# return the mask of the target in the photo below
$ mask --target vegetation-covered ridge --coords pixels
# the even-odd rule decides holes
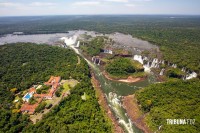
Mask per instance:
[[[106,42],[106,41],[105,37],[97,37],[93,38],[90,42],[89,40],[89,43],[84,43],[84,45],[81,45],[81,50],[87,54],[91,56],[95,56],[99,54],[100,54],[100,53],[104,46]]]
[[[143,67],[139,62],[131,60],[130,58],[123,58],[120,57],[116,58],[112,60],[105,66],[105,70],[108,72],[111,77],[118,78],[127,78],[129,76],[137,77],[144,76],[144,69]]]
[[[155,84],[149,86],[144,89],[140,90],[136,93],[136,97],[144,113],[147,113],[146,118],[146,120],[151,129],[154,131],[158,130],[159,127],[161,127],[161,132],[166,133],[176,133],[180,132],[189,133],[187,132],[198,133],[200,130],[200,119],[199,115],[200,109],[200,93],[199,88],[200,90],[200,84],[199,80],[194,80],[184,81],[180,80],[178,81],[170,81],[165,83],[161,83]],[[173,125],[167,124],[167,119],[195,119],[195,124],[177,125]]]
[[[111,125],[107,121],[102,112],[95,96],[95,93],[90,81],[90,74],[88,66],[85,60],[81,59],[80,64],[77,64],[78,61],[77,56],[72,50],[49,46],[47,45],[39,45],[27,43],[19,43],[17,44],[13,44],[0,46],[0,54],[1,58],[0,71],[0,117],[0,132],[63,132],[111,132]],[[39,122],[34,125],[30,121],[28,115],[22,115],[20,112],[11,110],[14,108],[13,99],[16,94],[21,97],[20,93],[24,90],[39,82],[41,83],[48,80],[51,75],[58,75],[62,77],[60,78],[67,79],[72,78],[78,80],[79,82],[71,91],[71,95],[64,99],[59,105],[54,107],[49,113],[45,114],[43,119]],[[87,99],[84,100],[80,97],[87,94]],[[17,91],[9,91],[13,88],[17,88]]]

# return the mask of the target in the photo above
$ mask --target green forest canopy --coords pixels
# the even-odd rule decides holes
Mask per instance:
[[[95,92],[91,84],[90,78],[90,74],[88,66],[85,60],[81,59],[81,64],[77,64],[78,61],[77,56],[72,50],[60,48],[55,46],[41,45],[32,44],[28,43],[19,43],[17,44],[13,44],[0,46],[0,55],[1,59],[0,66],[0,132],[11,132],[15,133],[23,131],[24,132],[59,132],[63,131],[72,132],[111,132],[111,126],[100,108],[95,96]],[[29,121],[29,115],[23,115],[20,113],[12,113],[12,101],[14,97],[14,93],[9,90],[12,88],[17,88],[18,92],[29,88],[34,84],[40,83],[48,80],[51,75],[57,76],[61,76],[62,79],[67,79],[70,77],[79,81],[80,83],[71,91],[71,95],[62,101],[59,106],[57,106],[48,113],[43,120],[34,125]],[[85,93],[91,98],[85,101],[81,100],[81,96]]]
[[[112,76],[121,77],[127,77],[131,75],[136,72],[143,72],[144,70],[144,69],[141,64],[128,58],[117,58],[112,60],[106,65],[106,67],[105,68],[108,73]]]
[[[96,37],[93,39],[88,43],[83,44],[85,45],[81,45],[81,49],[82,49],[84,53],[85,51],[88,55],[92,56],[95,56],[99,54],[103,48],[105,44],[104,37]]]
[[[0,34],[4,34],[11,33],[17,31],[21,31],[27,34],[51,33],[64,32],[77,29],[92,30],[103,33],[121,32],[126,34],[130,34],[136,37],[144,39],[154,43],[159,46],[163,54],[165,60],[178,64],[178,66],[182,67],[186,67],[199,73],[200,67],[200,16],[176,16],[175,14],[173,19],[170,15],[113,15],[102,15],[100,16],[57,16],[23,17],[4,17],[0,18]],[[33,19],[38,21],[32,21]]]
[[[144,89],[137,91],[136,96],[137,99],[139,104],[141,105],[141,109],[146,113],[148,113],[146,118],[148,124],[153,131],[157,131],[158,127],[162,125],[162,127],[161,131],[164,133],[177,133],[182,132],[187,133],[191,132],[192,133],[198,133],[200,130],[200,119],[199,115],[200,109],[200,98],[199,100],[200,94],[200,84],[199,80],[194,80],[184,81],[180,80],[178,81],[170,81],[165,83],[161,83],[153,84],[149,86]],[[167,120],[165,119],[195,119],[195,124],[193,125],[167,125]]]

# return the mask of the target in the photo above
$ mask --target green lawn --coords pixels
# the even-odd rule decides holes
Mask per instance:
[[[90,98],[84,91],[84,95],[81,96],[82,100],[88,100]]]
[[[63,84],[64,92],[65,92],[69,90],[71,89],[69,88],[74,88],[79,82],[77,80],[71,79],[69,80],[65,80],[67,81]]]
[[[63,85],[64,90],[62,91],[65,92],[67,91],[70,90],[68,82],[65,82]]]

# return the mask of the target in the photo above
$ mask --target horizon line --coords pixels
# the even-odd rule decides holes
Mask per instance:
[[[168,16],[172,15],[177,16],[200,16],[200,14],[49,14],[45,15],[46,14],[42,15],[11,15],[5,16],[7,15],[3,16],[0,16],[0,18],[3,17],[32,17],[47,16],[131,16],[135,15],[140,16]]]

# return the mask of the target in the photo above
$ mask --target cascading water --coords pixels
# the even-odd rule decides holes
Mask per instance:
[[[181,71],[184,72],[186,72],[186,68],[183,67]]]
[[[143,60],[141,55],[135,55],[133,59],[141,63],[142,64],[143,64]]]
[[[77,48],[79,48],[80,44],[80,41],[78,41],[76,47]]]
[[[151,68],[158,68],[161,66],[158,64],[162,64],[164,62],[162,61],[158,62],[160,61],[156,58],[155,57],[152,61],[147,58],[148,57],[143,57],[140,55],[134,55],[133,60],[135,60],[141,63],[142,65],[143,63],[144,70],[146,72],[150,72],[151,70]],[[144,64],[145,61],[147,63]]]
[[[92,60],[92,62],[95,64],[100,65],[101,61],[100,58],[94,57],[93,55]]]
[[[140,55],[134,55],[133,60],[135,60],[141,63],[141,65],[142,63],[145,71],[146,72],[150,72],[151,70],[151,68],[160,68],[160,65],[165,64],[165,61],[164,60],[160,60],[160,61],[156,58],[153,59],[153,60],[146,58],[148,57],[143,57]],[[183,75],[183,80],[188,80],[194,78],[198,77],[197,76],[197,73],[195,72],[189,73],[191,72],[187,72],[187,73],[184,77]],[[177,68],[177,64],[172,64],[169,62],[167,62],[167,65],[170,67]],[[164,68],[162,69],[161,70],[159,74],[160,75],[162,76],[164,73],[165,69]],[[183,67],[181,71],[186,72],[186,68]],[[145,64],[143,63],[146,62]]]
[[[66,45],[73,49],[77,54],[81,56],[86,60],[88,64],[93,70],[96,78],[99,82],[102,90],[106,96],[106,98],[108,102],[110,107],[115,115],[118,119],[118,121],[123,128],[124,128],[125,132],[132,133],[139,133],[141,132],[131,121],[128,117],[125,110],[124,109],[121,105],[121,96],[125,96],[131,94],[133,94],[135,91],[136,90],[146,86],[150,83],[155,82],[156,80],[154,75],[150,72],[150,68],[155,67],[159,67],[160,64],[164,64],[166,62],[164,61],[158,61],[158,59],[154,59],[150,61],[149,60],[147,57],[143,57],[140,55],[136,55],[134,56],[134,60],[136,60],[143,64],[145,71],[149,71],[150,73],[150,75],[147,80],[141,81],[142,82],[133,83],[132,85],[124,83],[121,83],[113,81],[108,80],[105,78],[100,70],[95,64],[99,64],[100,62],[100,60],[94,64],[92,63],[81,54],[78,49],[76,49],[74,45],[70,44],[70,45],[67,43],[69,42],[64,39],[69,39],[67,38],[62,38],[66,43]],[[95,57],[94,56],[92,59],[93,63],[95,59]],[[196,76],[194,72],[192,75],[193,77]],[[144,64],[145,61],[147,61],[148,62]],[[189,78],[191,77],[186,77]]]
[[[81,54],[73,45],[68,45],[71,48],[79,55],[83,57],[87,62],[90,67],[94,70],[94,73],[99,82],[101,87],[105,94],[108,102],[111,108],[115,115],[118,119],[118,121],[121,125],[124,128],[125,132],[132,133],[139,133],[141,132],[131,121],[126,114],[126,112],[122,106],[121,105],[121,96],[117,94],[118,93],[117,87],[124,86],[125,86],[124,94],[126,89],[131,89],[132,93],[133,94],[136,89],[141,87],[134,86],[130,86],[126,84],[116,83],[109,81],[103,76],[101,71],[100,70],[96,65],[92,63]],[[145,81],[142,85],[146,86],[147,84]],[[92,60],[95,60],[95,57],[93,57]],[[65,44],[67,45],[67,43]],[[122,92],[121,94],[123,94]],[[100,61],[99,62],[100,64]]]
[[[98,66],[99,64],[100,66],[101,61],[99,58]]]
[[[159,74],[160,75],[162,76],[164,73],[165,69],[163,67]]]
[[[186,80],[193,79],[191,78],[196,78],[197,77],[197,73],[193,72],[187,75],[186,76]]]
[[[175,64],[172,65],[173,68],[177,68],[177,65]]]
[[[139,86],[130,86],[127,84],[120,83],[111,81],[106,79],[102,74],[102,73],[98,67],[94,64],[92,63],[81,54],[73,45],[69,45],[67,46],[74,50],[77,54],[81,56],[86,60],[88,64],[94,71],[94,73],[97,79],[98,80],[103,91],[106,96],[107,102],[108,100],[109,105],[117,118],[119,123],[127,133],[141,133],[142,131],[135,126],[128,117],[125,110],[121,105],[121,96],[118,94],[133,94],[135,90],[147,85],[148,85],[148,82],[144,81],[142,81],[141,85],[140,83],[136,83],[136,85],[138,84]],[[97,58],[93,57],[92,59],[93,61]],[[121,90],[121,88],[124,88],[124,90]],[[99,62],[100,64],[100,59]]]

